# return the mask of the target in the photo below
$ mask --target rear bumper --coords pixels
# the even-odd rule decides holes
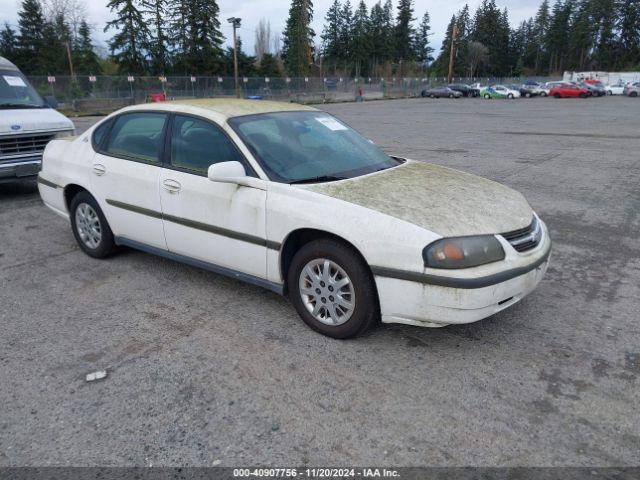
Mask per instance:
[[[440,327],[452,324],[465,324],[475,322],[493,315],[517,303],[533,291],[544,277],[548,267],[551,249],[551,241],[546,237],[544,244],[526,265],[506,270],[492,275],[469,279],[438,277],[433,278],[423,274],[414,274],[406,276],[394,275],[390,272],[374,270],[383,323],[400,323],[428,327]]]

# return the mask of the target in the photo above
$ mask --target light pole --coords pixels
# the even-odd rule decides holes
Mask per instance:
[[[239,73],[238,69],[237,46],[237,36],[236,31],[241,25],[241,19],[237,17],[232,17],[227,20],[233,27],[233,40],[234,62],[235,90],[237,98],[240,98],[240,94]]]

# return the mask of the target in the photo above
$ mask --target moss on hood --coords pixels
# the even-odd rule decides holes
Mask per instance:
[[[408,161],[401,166],[375,174],[343,181],[309,186],[311,190],[401,219],[432,231],[445,237],[503,233],[526,227],[532,222],[533,212],[525,198],[518,192],[498,183],[470,174],[440,166],[414,161]]]

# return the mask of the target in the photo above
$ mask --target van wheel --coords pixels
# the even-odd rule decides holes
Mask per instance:
[[[70,205],[70,217],[73,233],[76,240],[81,249],[88,255],[94,258],[103,258],[109,255],[114,250],[115,246],[114,237],[106,219],[96,200],[87,191],[82,191],[74,196]]]
[[[303,321],[311,328],[327,336],[339,339],[346,339],[362,334],[378,322],[380,317],[376,287],[372,274],[366,264],[352,249],[341,243],[332,239],[321,239],[306,244],[295,254],[287,276],[290,299]]]

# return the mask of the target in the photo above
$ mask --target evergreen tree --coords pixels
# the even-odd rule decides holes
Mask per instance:
[[[616,45],[617,41],[615,29],[616,23],[616,0],[599,0],[593,2],[593,11],[594,23],[597,27],[594,57],[596,69],[611,70],[616,69],[617,59],[617,53]]]
[[[415,39],[415,30],[412,24],[414,20],[413,15],[413,0],[400,0],[397,9],[397,13],[395,31],[395,58],[400,62],[413,61],[416,57],[416,52],[414,51]]]
[[[281,75],[281,71],[280,66],[277,60],[272,53],[264,53],[262,57],[257,70],[257,74],[262,77],[277,77]]]
[[[116,18],[106,24],[105,32],[111,29],[115,29],[116,33],[109,43],[112,55],[115,61],[119,66],[122,73],[143,73],[147,71],[148,64],[146,54],[149,45],[150,33],[139,5],[138,0],[109,0],[107,7],[116,14]]]
[[[549,28],[545,42],[549,58],[549,66],[548,71],[558,73],[564,71],[568,49],[568,45],[570,26],[573,8],[573,0],[556,0],[552,10]]]
[[[580,70],[584,70],[588,68],[593,47],[594,35],[595,34],[591,16],[591,0],[581,0],[577,5],[574,11],[571,21],[571,29],[569,41],[569,49],[567,57],[567,63],[573,69]]]
[[[383,23],[385,31],[384,40],[384,54],[383,59],[387,61],[393,61],[396,51],[396,35],[393,14],[393,5],[392,0],[386,0],[383,7]]]
[[[414,48],[418,61],[421,63],[423,67],[427,67],[429,63],[433,60],[432,54],[434,50],[430,45],[431,28],[430,23],[430,17],[428,12],[425,12],[416,34],[416,44]]]
[[[546,40],[550,26],[550,8],[548,0],[544,0],[539,8],[532,26],[532,36],[530,44],[534,51],[533,56],[533,69],[536,75],[542,73],[548,61],[545,46]]]
[[[41,56],[44,46],[45,21],[39,0],[23,0],[18,16],[19,32],[17,62],[25,74],[42,73],[43,70],[40,64]]]
[[[287,72],[293,76],[303,76],[309,72],[313,57],[313,40],[315,33],[310,26],[313,16],[313,5],[311,0],[292,0],[288,18],[283,36],[284,37],[282,54]]]
[[[151,30],[149,42],[150,68],[152,73],[157,74],[162,74],[167,71],[170,63],[169,59],[168,44],[168,35],[167,37],[165,18],[168,14],[167,7],[167,0],[142,0],[141,6],[145,9],[142,13],[150,18],[150,22],[153,26]]]
[[[448,75],[451,48],[454,28],[457,24],[457,19],[455,15],[453,15],[448,25],[443,42],[442,43],[439,55],[432,66],[432,71],[434,75],[444,77]]]
[[[343,51],[341,43],[342,25],[341,5],[339,0],[334,0],[325,17],[325,26],[321,37],[323,45],[322,52],[325,62],[332,66],[335,74],[338,63],[343,55]]]
[[[18,39],[15,31],[11,27],[8,23],[5,23],[4,27],[0,33],[0,55],[12,61],[17,61],[18,51],[17,47]]]
[[[174,69],[177,73],[186,74],[215,75],[224,73],[227,69],[226,59],[222,46],[224,39],[220,29],[219,12],[219,7],[216,0],[173,0],[167,9],[173,13],[169,21],[170,29],[169,37],[174,47]]]
[[[342,52],[341,58],[344,66],[345,74],[348,74],[348,65],[350,62],[353,52],[353,12],[350,0],[346,0],[342,8],[340,18],[340,33],[339,35],[340,41],[339,45]]]
[[[352,41],[352,52],[351,59],[353,63],[356,77],[368,74],[369,70],[368,62],[370,57],[371,45],[370,36],[370,27],[367,7],[363,0],[361,0],[356,10],[353,18]]]
[[[102,69],[101,68],[100,61],[95,51],[91,37],[91,29],[86,20],[82,20],[78,30],[78,35],[74,44],[74,64],[76,72],[80,74],[100,74]]]
[[[640,68],[640,0],[619,0],[618,7],[619,13],[617,23],[617,27],[619,31],[619,49],[621,50],[620,59],[622,66],[628,68]]]

